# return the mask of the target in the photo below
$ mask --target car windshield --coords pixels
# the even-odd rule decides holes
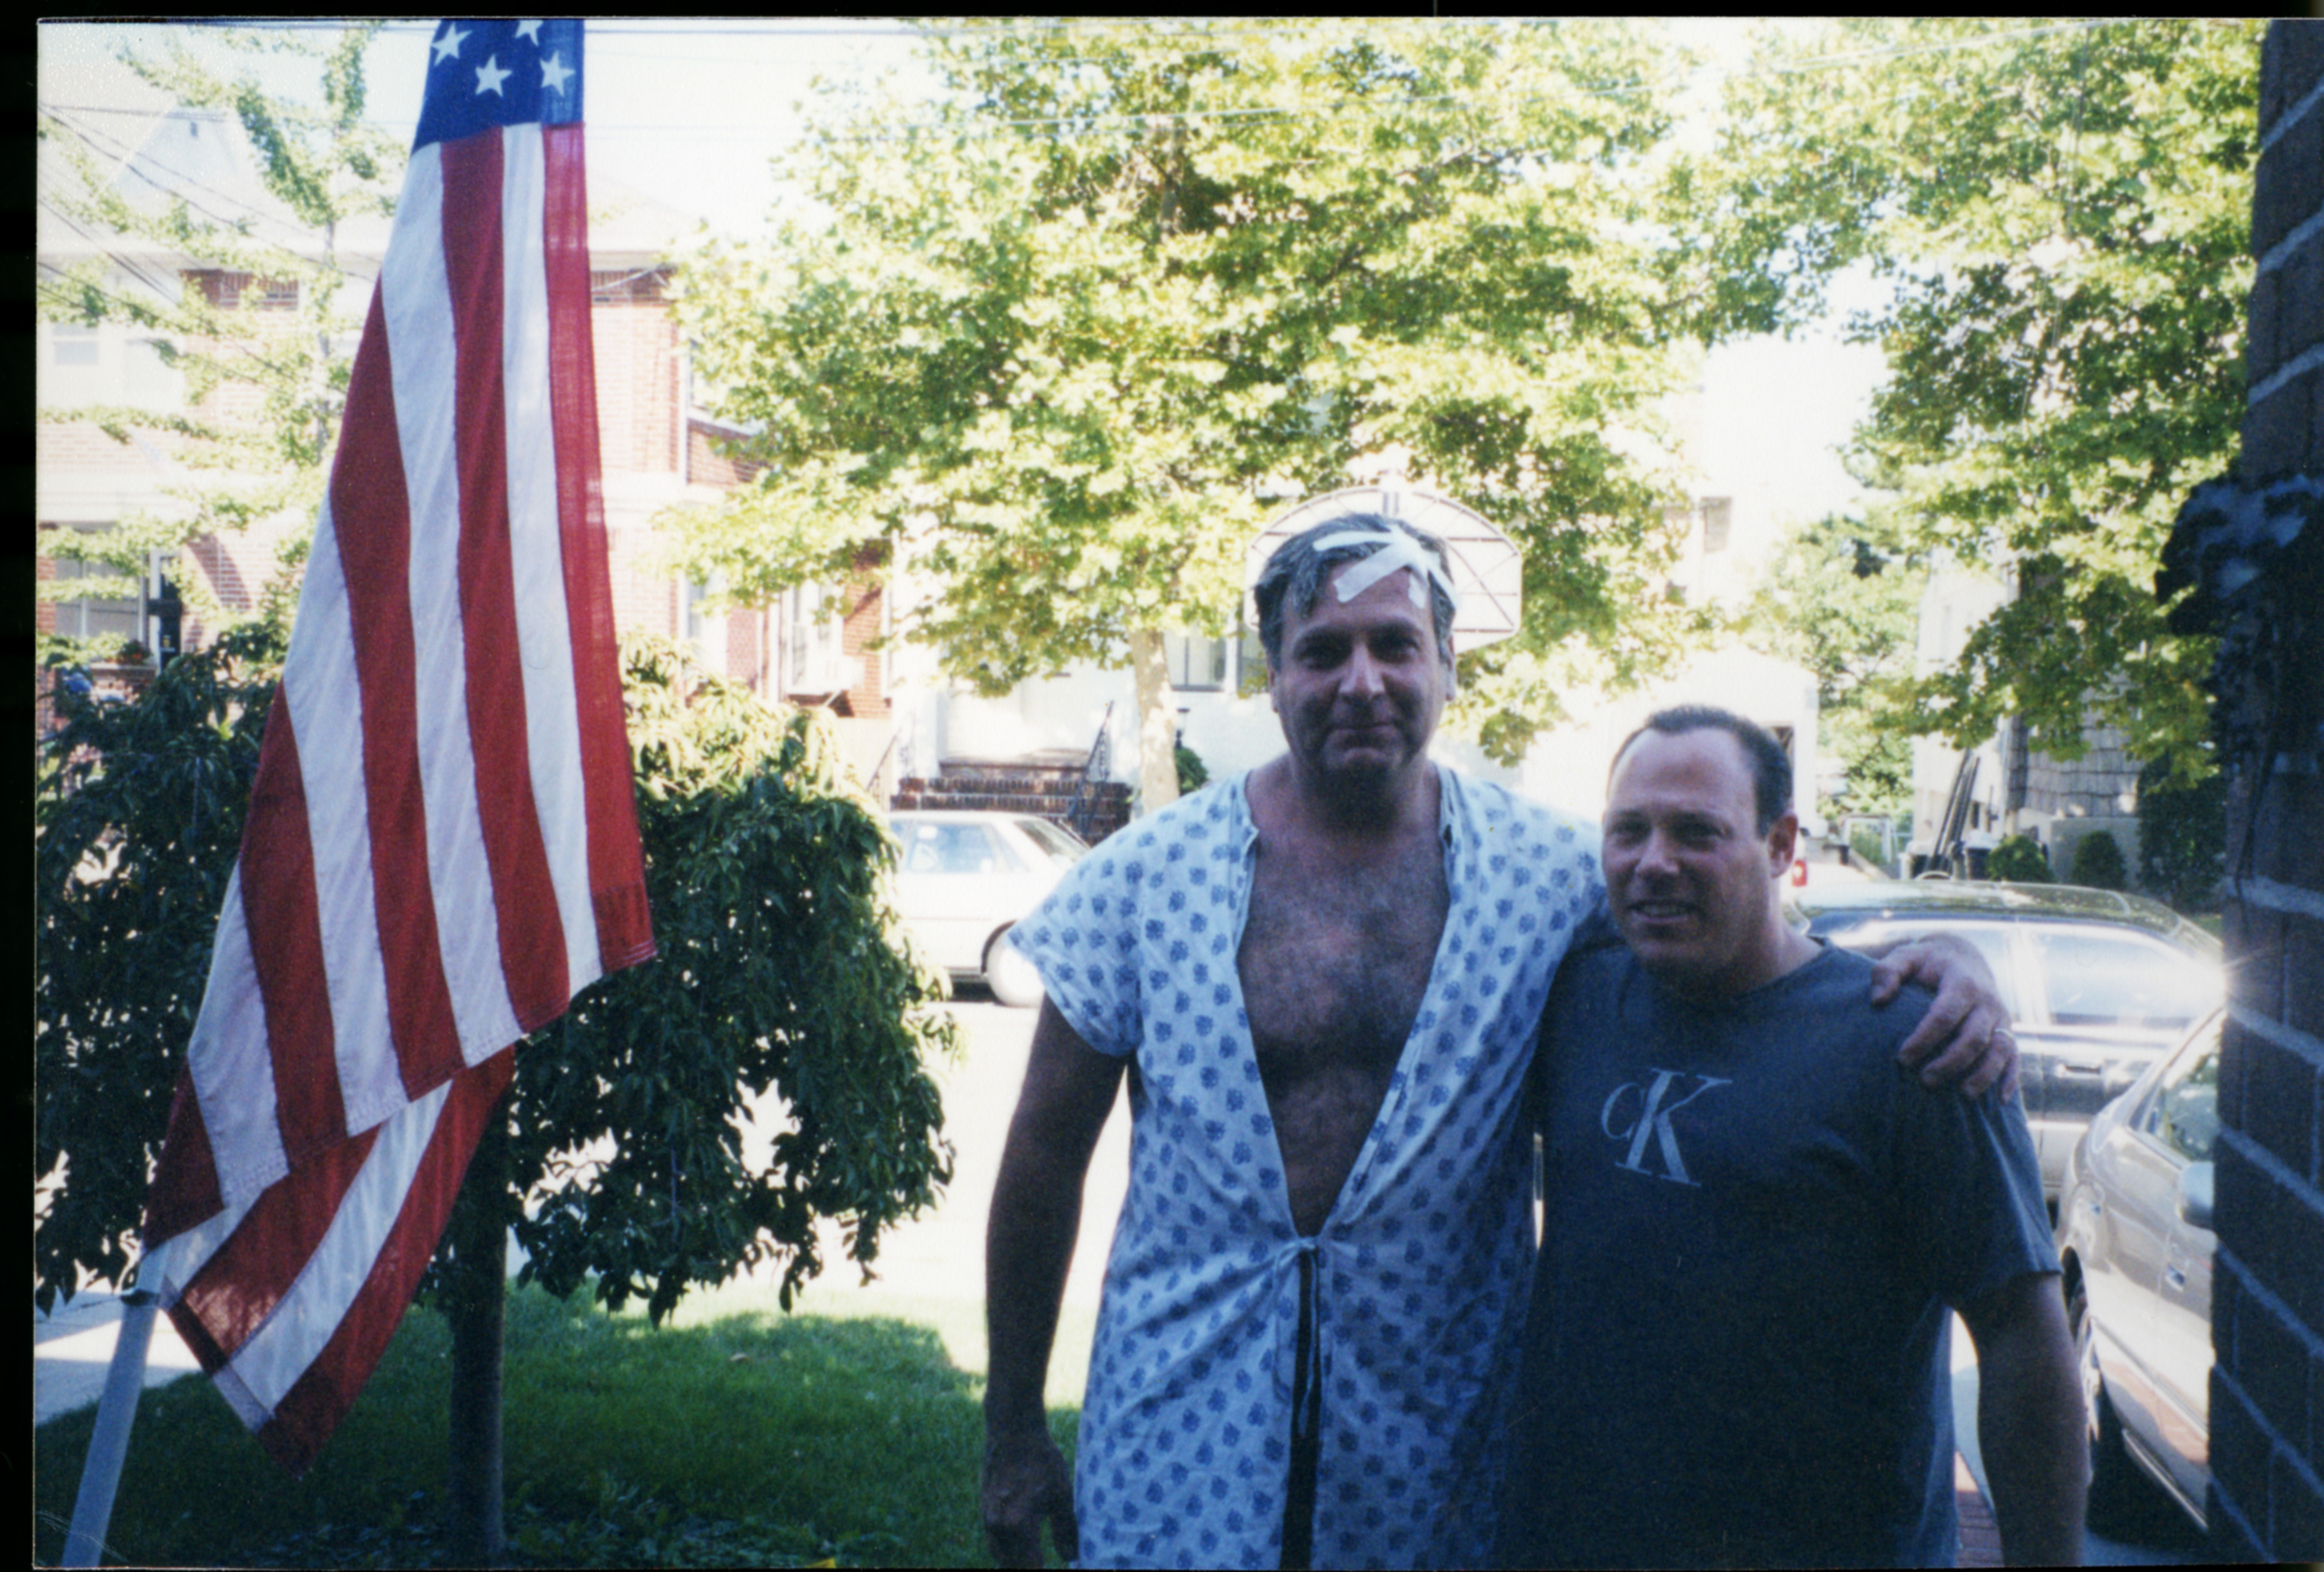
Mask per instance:
[[[1013,821],[1056,866],[1069,868],[1089,851],[1088,846],[1077,837],[1046,820],[1036,818],[1020,818]]]
[[[2217,972],[2144,936],[2071,925],[2033,925],[2052,1021],[2059,1026],[2184,1029],[2219,1002]]]
[[[2007,924],[1969,921],[1941,917],[1934,919],[1899,919],[1893,921],[1867,923],[1831,930],[1826,937],[1846,948],[1867,950],[1883,949],[1890,945],[1942,933],[1967,941],[1976,948],[1992,974],[2005,1007],[2014,1015],[2024,1013],[2016,996],[2015,968],[2010,958],[2010,943]]]

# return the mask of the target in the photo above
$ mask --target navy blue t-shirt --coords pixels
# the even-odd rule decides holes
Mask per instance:
[[[1567,958],[1546,1011],[1540,1055],[1547,1205],[1501,1522],[1501,1558],[1508,1566],[1950,1565],[1955,1547],[1947,1311],[2024,1274],[2057,1269],[2032,1143],[2016,1103],[1924,1088],[1894,1057],[1929,1003],[1914,990],[1878,1011],[1868,1003],[1869,961],[1836,948],[1745,997],[1703,1007],[1665,989],[1618,944]]]

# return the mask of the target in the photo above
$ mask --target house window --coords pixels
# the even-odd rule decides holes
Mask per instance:
[[[1731,498],[1703,498],[1702,504],[1703,525],[1703,550],[1706,555],[1729,550],[1731,517]]]
[[[235,310],[246,308],[261,310],[293,310],[297,307],[300,289],[295,280],[258,279],[246,273],[219,272],[204,275],[212,301],[221,310]]]
[[[715,624],[715,618],[706,607],[705,603],[713,592],[709,584],[687,578],[683,585],[681,594],[680,635],[683,639],[697,646],[706,659],[711,654],[711,641]]]
[[[1231,644],[1226,639],[1201,637],[1166,632],[1163,639],[1172,687],[1180,691],[1210,691],[1226,688],[1231,671]]]
[[[842,596],[825,592],[824,586],[808,584],[786,592],[783,603],[786,686],[789,691],[809,694],[838,692],[848,685],[842,659]]]
[[[59,324],[52,327],[52,364],[59,366],[94,366],[99,363],[99,347],[97,328],[90,327]]]
[[[88,580],[116,588],[125,578],[133,586],[131,595],[89,595],[55,602],[55,634],[77,640],[113,638],[152,645],[154,635],[149,624],[148,602],[157,589],[162,574],[172,570],[176,553],[148,552],[143,578],[106,563],[60,554],[53,556],[54,581],[61,583]],[[51,541],[60,548],[69,537],[61,530],[42,531],[45,545]]]

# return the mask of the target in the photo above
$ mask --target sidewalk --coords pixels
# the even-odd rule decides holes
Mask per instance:
[[[36,1424],[97,1401],[102,1394],[123,1308],[115,1293],[89,1290],[60,1305],[51,1315],[34,1314],[33,1418]],[[155,1318],[143,1384],[150,1389],[198,1370],[198,1364],[165,1316]]]

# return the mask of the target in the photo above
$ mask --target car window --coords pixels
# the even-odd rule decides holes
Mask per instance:
[[[1005,856],[986,826],[922,819],[895,821],[894,828],[903,846],[902,869],[908,874],[988,874],[1017,871],[1014,858]]]
[[[1829,933],[1826,937],[1846,948],[1861,950],[1882,949],[1893,944],[1941,933],[1966,940],[1975,947],[1995,977],[2004,1004],[2014,1015],[2021,1013],[2015,994],[2015,978],[2011,959],[2009,929],[2007,924],[1966,920],[1899,920],[1870,922]]]
[[[2216,1026],[2207,1032],[2200,1046],[2181,1056],[2159,1084],[2140,1127],[2190,1162],[2209,1161],[2218,1128],[2218,1093],[2220,1035]]]
[[[2059,1026],[2184,1029],[2217,1003],[2216,985],[2204,966],[2169,947],[2135,935],[2076,926],[2035,924],[2033,934],[2052,1022]]]
[[[1037,818],[1021,818],[1013,821],[1040,849],[1051,863],[1061,868],[1070,867],[1090,850],[1086,844],[1047,821]]]

